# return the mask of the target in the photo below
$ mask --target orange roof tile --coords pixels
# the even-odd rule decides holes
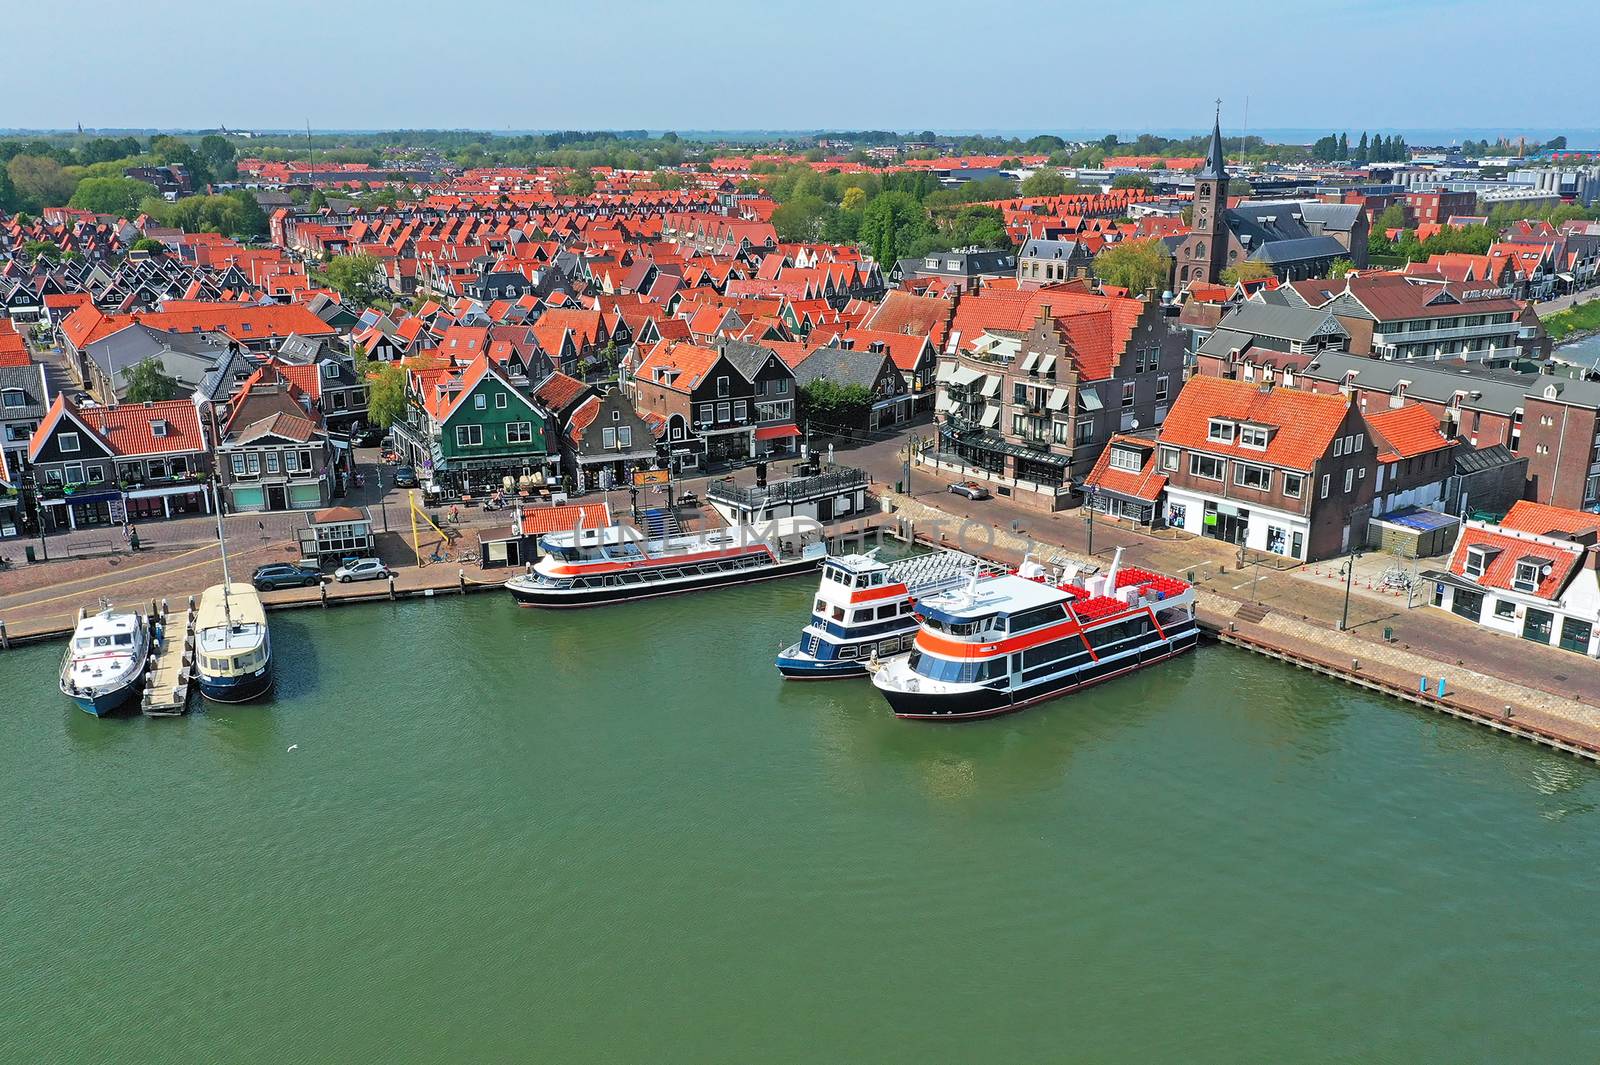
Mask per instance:
[[[1162,425],[1159,438],[1162,443],[1267,463],[1294,470],[1307,471],[1329,450],[1350,408],[1344,395],[1314,393],[1291,388],[1260,386],[1248,382],[1198,375],[1186,382]],[[1265,450],[1207,440],[1208,424],[1215,417],[1274,428]]]

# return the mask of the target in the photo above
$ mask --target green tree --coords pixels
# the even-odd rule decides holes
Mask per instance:
[[[1068,180],[1060,170],[1050,167],[1043,167],[1035,171],[1021,182],[1020,194],[1025,197],[1047,197],[1064,195],[1068,190]]]
[[[842,385],[823,379],[817,379],[802,387],[798,392],[797,417],[824,431],[851,430],[865,430],[869,424],[873,396],[871,390],[859,384]]]
[[[1353,261],[1343,257],[1333,260],[1326,275],[1328,279],[1341,280],[1354,268]]]
[[[672,170],[656,170],[651,178],[658,189],[673,191],[683,189],[685,182],[683,175]]]
[[[1004,214],[997,208],[981,205],[970,205],[961,208],[952,216],[943,235],[947,236],[951,247],[976,247],[992,249],[1008,249],[1013,246],[1004,226]]]
[[[774,211],[770,219],[781,240],[788,242],[813,242],[822,239],[831,216],[839,210],[818,196],[809,195],[799,197],[781,205]]]
[[[363,306],[369,305],[383,294],[385,288],[377,257],[368,254],[338,255],[328,265],[325,272],[328,282],[345,300]]]
[[[79,182],[69,202],[69,206],[99,214],[107,214],[127,218],[134,217],[143,199],[154,194],[154,187],[144,182],[124,177],[89,177]]]
[[[143,252],[153,255],[165,255],[167,248],[161,241],[147,237],[142,237],[132,243],[129,250]]]
[[[177,380],[165,372],[159,358],[151,355],[125,372],[125,401],[131,403],[155,402],[179,398],[181,386]]]
[[[19,205],[35,211],[48,207],[65,205],[73,194],[77,182],[64,171],[60,163],[49,157],[23,154],[12,157],[6,168]]]
[[[1239,283],[1263,279],[1272,276],[1273,272],[1270,267],[1263,263],[1246,260],[1225,269],[1218,279],[1225,285],[1232,286]]]
[[[31,240],[24,243],[21,250],[25,260],[33,260],[41,256],[53,260],[60,259],[60,249],[54,242],[46,240]]]
[[[371,372],[368,403],[368,423],[387,429],[404,416],[407,404],[406,389],[406,372],[399,364],[387,363]]]
[[[866,205],[868,198],[866,191],[860,187],[853,186],[844,190],[840,208],[846,211],[853,212],[862,210]]]
[[[1405,229],[1407,222],[1404,209],[1398,202],[1386,208],[1379,216],[1373,227],[1373,232],[1386,234],[1389,229]]]
[[[1152,182],[1148,176],[1139,174],[1122,174],[1115,177],[1111,183],[1111,189],[1140,189],[1148,191],[1152,188]]]
[[[1172,260],[1160,239],[1125,241],[1107,247],[1094,258],[1094,274],[1105,284],[1125,288],[1134,293],[1142,293],[1149,290],[1162,291],[1166,286],[1171,273]]]
[[[931,224],[925,210],[910,194],[902,192],[885,192],[866,206],[863,212],[858,239],[871,253],[882,268],[888,270],[899,258],[909,254],[912,246],[926,239],[931,233]]]
[[[596,180],[590,170],[575,170],[562,179],[561,190],[566,196],[585,197],[593,194],[597,186]]]
[[[238,174],[235,164],[235,147],[226,138],[219,135],[212,134],[201,138],[198,146],[197,153],[209,172],[216,178],[223,180],[230,180]]]

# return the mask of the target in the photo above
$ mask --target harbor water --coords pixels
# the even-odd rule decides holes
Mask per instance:
[[[1010,717],[952,727],[895,721],[867,682],[783,683],[771,663],[803,623],[814,582],[796,579],[583,613],[520,612],[502,595],[272,615],[278,689],[267,704],[209,708],[177,720],[92,720],[56,691],[56,644],[0,653],[0,937],[0,1062],[920,1062],[1483,1062],[1589,1060],[1600,1042],[1591,982],[1599,939],[1600,787],[1592,767],[1227,648],[1216,648]]]

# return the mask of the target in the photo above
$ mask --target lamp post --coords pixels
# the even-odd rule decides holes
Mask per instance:
[[[1346,585],[1343,609],[1339,631],[1347,631],[1350,600],[1353,583],[1354,560],[1356,556],[1356,549],[1352,546],[1346,561]]]
[[[912,459],[918,452],[923,442],[919,435],[914,432],[909,436],[903,452],[903,489],[908,498],[914,495],[912,487]]]
[[[1087,552],[1091,557],[1093,554],[1093,538],[1096,493],[1092,489],[1085,494],[1085,517],[1088,533]]]

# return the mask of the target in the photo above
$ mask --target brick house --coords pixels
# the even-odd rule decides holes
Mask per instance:
[[[1356,406],[1344,396],[1314,394],[1295,389],[1197,376],[1185,386],[1157,435],[1157,472],[1166,478],[1163,521],[1170,526],[1254,549],[1310,561],[1335,556],[1364,541],[1376,482],[1377,444]]]
[[[1113,434],[1161,425],[1182,384],[1186,342],[1157,302],[1089,293],[1080,286],[964,297],[957,306],[938,373],[936,466],[945,471],[995,484],[995,491],[1028,506],[1051,511],[1065,507]]]

